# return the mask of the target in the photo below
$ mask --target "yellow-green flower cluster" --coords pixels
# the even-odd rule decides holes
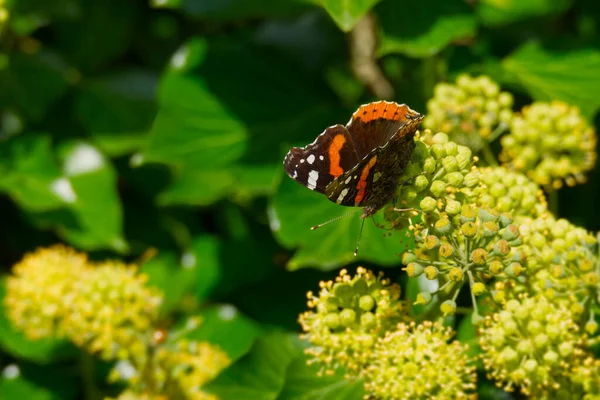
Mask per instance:
[[[598,304],[599,284],[599,269],[598,248],[596,238],[584,229],[575,226],[564,219],[555,219],[551,214],[535,219],[523,219],[520,228],[521,235],[524,243],[523,250],[528,255],[530,275],[529,281],[533,291],[543,293],[554,302],[564,305],[579,319],[583,317],[585,329],[589,334],[596,334],[598,326],[593,317],[593,305]]]
[[[13,275],[6,279],[7,291],[4,300],[5,309],[8,318],[16,328],[22,330],[28,338],[35,340],[50,337],[62,337],[64,333],[64,321],[71,311],[71,307],[75,300],[73,292],[74,286],[88,270],[87,257],[63,246],[59,245],[41,249],[27,255],[17,264],[13,268]]]
[[[466,346],[457,341],[449,342],[453,335],[452,330],[439,324],[427,321],[417,326],[413,321],[409,324],[401,323],[376,344],[373,353],[373,362],[367,369],[365,376],[365,392],[369,398],[402,400],[417,399],[462,399],[471,398],[476,382],[475,368],[469,361],[466,351]]]
[[[503,148],[501,155],[501,160],[513,169],[526,173],[532,180],[541,185],[556,189],[561,187],[563,182],[571,186],[585,181],[585,173],[592,169],[596,160],[596,134],[594,128],[581,116],[578,108],[558,101],[548,103],[536,102],[529,106],[524,107],[520,115],[516,116],[511,125],[511,132],[504,136],[501,141]]]
[[[578,328],[570,312],[565,308],[557,306],[540,295],[532,298],[512,299],[507,302],[504,310],[486,319],[486,326],[481,330],[480,344],[483,351],[482,359],[489,376],[508,391],[519,388],[522,393],[533,398],[560,398],[556,396],[565,385],[570,386],[569,381],[570,367],[581,363],[587,355],[583,350],[581,337],[578,333]],[[581,398],[581,394],[571,393],[572,398]]]
[[[480,179],[481,185],[474,188],[473,192],[476,197],[476,201],[479,205],[490,208],[494,208],[501,212],[509,212],[516,218],[521,216],[536,217],[541,215],[547,212],[547,202],[542,190],[539,186],[524,175],[520,173],[509,170],[503,167],[488,167],[480,169]]]
[[[501,214],[492,209],[482,208],[472,204],[463,205],[459,203],[455,212],[442,213],[436,222],[427,221],[415,234],[416,248],[404,254],[403,259],[408,276],[415,277],[423,275],[426,279],[438,281],[440,286],[433,292],[421,292],[417,298],[417,304],[428,304],[432,299],[434,294],[449,298],[441,304],[441,309],[444,314],[453,314],[456,308],[455,300],[464,283],[468,281],[473,297],[473,306],[477,309],[475,298],[487,292],[486,282],[494,276],[502,280],[515,279],[524,274],[526,266],[524,254],[517,248],[522,244],[518,227],[514,224],[510,214]],[[499,302],[504,301],[506,294],[502,291],[493,291],[493,298]]]
[[[419,210],[426,214],[437,214],[457,209],[460,204],[456,199],[457,196],[463,196],[479,184],[479,172],[473,164],[475,160],[470,149],[452,142],[445,133],[438,133],[434,135],[427,129],[418,139],[410,161],[401,178],[404,183],[398,188],[397,195],[398,202],[397,206],[401,209],[414,209]],[[399,223],[398,227],[403,229],[402,223],[406,221],[406,217],[388,209],[385,215],[386,219],[394,224]]]
[[[482,147],[485,141],[491,141],[500,133],[507,130],[513,117],[512,107],[513,101],[512,95],[507,92],[501,92],[499,86],[487,76],[472,77],[465,74],[458,76],[455,84],[440,83],[435,87],[434,96],[427,104],[427,116],[423,123],[425,128],[428,128],[435,132],[447,132],[454,141],[467,146],[476,151]]]
[[[323,372],[330,373],[340,366],[346,368],[349,377],[361,376],[365,367],[370,361],[372,350],[378,338],[382,337],[399,322],[405,318],[404,306],[399,300],[401,287],[380,276],[376,276],[370,271],[359,267],[355,276],[351,276],[343,269],[335,281],[321,282],[319,295],[315,296],[312,292],[308,292],[308,305],[311,310],[300,315],[299,320],[305,333],[304,337],[314,346],[307,349],[307,353],[314,358],[310,361],[321,364]]]
[[[39,339],[47,337],[65,337],[88,351],[101,354],[104,359],[126,358],[144,354],[148,336],[157,317],[162,298],[156,291],[145,286],[147,277],[139,273],[135,267],[116,262],[110,262],[96,265],[87,261],[86,256],[61,245],[35,251],[27,255],[14,267],[12,276],[7,279],[7,293],[4,301],[9,319],[31,339]]]
[[[134,399],[179,399],[202,400],[217,400],[216,396],[203,392],[202,387],[214,378],[231,363],[228,355],[213,345],[206,342],[191,341],[186,339],[180,339],[175,342],[161,345],[153,352],[148,364],[134,374],[127,376],[121,376],[118,365],[111,373],[111,381],[125,380],[131,388],[120,395],[119,400]],[[122,367],[123,370],[128,371],[130,367]]]
[[[158,292],[146,286],[147,276],[139,273],[136,267],[112,261],[90,266],[88,270],[73,286],[73,300],[69,313],[64,320],[64,328],[67,335],[75,344],[93,353],[100,353],[105,360],[137,358],[144,357],[147,344],[157,318],[162,299]]]

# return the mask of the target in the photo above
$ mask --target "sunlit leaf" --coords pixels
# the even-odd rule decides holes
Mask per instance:
[[[600,81],[599,77],[600,65],[600,50],[588,48],[566,51],[558,51],[547,49],[536,43],[529,43],[524,45],[503,61],[503,68],[510,74],[509,78],[511,83],[516,83],[527,90],[534,99],[544,101],[560,100],[579,107],[585,116],[592,117],[600,107],[600,98],[596,95],[600,90]]]
[[[367,261],[387,265],[400,264],[400,254],[413,245],[412,238],[407,236],[406,232],[389,231],[376,227],[370,219],[365,220],[358,257],[353,257],[362,222],[359,218],[361,209],[342,207],[331,202],[324,196],[312,191],[285,177],[277,193],[274,197],[270,213],[271,227],[279,241],[286,247],[299,249],[288,263],[288,268],[316,267],[327,270],[355,261]],[[310,227],[352,212],[355,213],[311,232]],[[381,216],[376,215],[375,220],[381,220]]]
[[[381,3],[375,9],[381,28],[381,43],[379,51],[382,55],[390,53],[402,53],[412,57],[425,57],[433,55],[439,52],[454,41],[467,39],[473,37],[476,32],[476,19],[470,7],[462,0],[412,0],[408,2],[401,2],[388,0]]]
[[[363,16],[367,14],[372,7],[381,0],[318,0],[318,1],[330,15],[342,31],[346,32],[350,31]]]

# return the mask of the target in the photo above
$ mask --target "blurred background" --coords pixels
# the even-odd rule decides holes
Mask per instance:
[[[581,108],[582,114],[600,128],[600,3],[594,0],[379,0],[95,0],[1,0],[0,17],[0,271],[4,276],[25,253],[56,243],[65,243],[97,259],[116,258],[141,264],[152,285],[163,291],[170,324],[191,313],[204,313],[209,332],[202,335],[241,357],[265,331],[297,332],[297,316],[305,307],[305,291],[318,289],[318,280],[332,278],[337,267],[363,265],[376,269],[400,265],[400,254],[412,243],[401,231],[385,235],[367,220],[358,259],[352,256],[361,222],[352,216],[312,232],[308,228],[349,211],[285,177],[281,160],[291,146],[308,144],[329,125],[346,122],[361,103],[382,99],[404,103],[423,114],[437,82],[453,80],[459,73],[486,74],[515,95],[515,110],[534,100],[561,100]],[[12,328],[0,313],[0,369],[19,364],[22,372],[21,387],[0,379],[0,398],[84,398],[81,375],[73,350],[53,341],[30,342]],[[591,230],[600,230],[598,171],[591,172],[587,184],[559,190],[559,215]],[[280,379],[278,389],[231,398],[301,398],[293,380]],[[237,311],[234,326],[211,320],[211,314]],[[97,379],[102,383],[108,367],[98,366]],[[9,393],[32,393],[39,397],[9,397]],[[399,277],[400,267],[389,271],[389,276]]]

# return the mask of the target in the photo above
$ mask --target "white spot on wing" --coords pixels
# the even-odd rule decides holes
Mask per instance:
[[[336,201],[337,204],[339,204],[341,203],[348,192],[349,191],[348,188],[346,188],[342,190]]]
[[[315,160],[315,156],[312,154],[307,157],[307,162],[312,165],[313,164]]]
[[[307,184],[307,187],[312,190],[313,190],[316,188],[319,175],[317,170],[311,170],[309,173]]]
[[[305,161],[306,160],[302,159],[301,158],[300,163],[304,163]]]
[[[298,174],[296,170],[294,170],[292,178],[294,179],[297,178]]]
[[[347,184],[351,181],[352,177],[350,176],[345,180],[345,184]]]
[[[319,158],[322,162],[324,160],[324,156],[322,155],[320,155]]]

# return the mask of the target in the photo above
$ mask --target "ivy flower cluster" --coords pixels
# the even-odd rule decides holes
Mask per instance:
[[[510,93],[501,91],[498,85],[486,76],[473,77],[463,74],[458,76],[455,83],[439,83],[434,90],[434,96],[427,104],[427,116],[424,121],[423,126],[436,132],[440,131],[449,134],[453,141],[469,147],[475,151],[479,151],[484,146],[485,142],[489,142],[508,129],[513,117],[512,107],[514,99]]]
[[[315,296],[312,292],[308,292],[308,305],[311,310],[300,315],[299,321],[306,333],[305,337],[315,346],[306,351],[313,358],[311,362],[318,362],[322,367],[322,372],[331,373],[340,366],[346,369],[349,377],[360,377],[369,362],[373,348],[378,338],[383,337],[387,331],[405,318],[403,303],[399,301],[400,293],[400,286],[363,268],[359,267],[356,274],[351,277],[344,268],[334,281],[321,282],[319,295]]]
[[[478,205],[489,208],[493,208],[502,213],[509,212],[516,218],[523,216],[531,217],[535,218],[548,212],[548,207],[546,198],[542,190],[538,185],[522,174],[502,167],[486,167],[480,169],[480,185],[474,188],[472,193]]]
[[[542,293],[554,302],[568,308],[578,320],[582,320],[586,332],[590,335],[597,333],[598,329],[598,324],[595,319],[595,310],[598,306],[600,290],[598,247],[596,238],[584,229],[575,226],[564,219],[557,219],[550,214],[536,219],[524,218],[520,227],[524,244],[523,249],[528,256],[530,273],[530,288],[535,293]]]
[[[434,134],[427,129],[416,141],[416,146],[410,161],[401,178],[404,183],[397,189],[398,208],[388,209],[385,215],[386,219],[399,228],[404,228],[404,224],[407,220],[402,211],[399,218],[398,210],[419,211],[426,215],[436,216],[443,212],[460,212],[460,197],[480,184],[480,173],[474,165],[476,159],[469,148],[450,141],[448,135],[441,133]]]
[[[534,297],[508,300],[505,310],[487,318],[485,326],[481,330],[480,345],[483,350],[482,360],[489,376],[507,391],[519,388],[523,394],[537,398],[583,398],[585,389],[582,378],[590,372],[590,366],[585,367],[586,360],[589,356],[584,349],[582,338],[578,333],[578,327],[571,313],[566,308],[557,306],[540,295]],[[580,366],[574,381],[571,377],[572,366]]]
[[[372,361],[365,374],[365,391],[378,399],[440,399],[467,399],[474,390],[476,381],[475,368],[466,355],[466,346],[457,341],[451,341],[453,334],[452,330],[437,323],[426,321],[418,326],[414,321],[409,324],[401,323],[377,343],[373,351]]]
[[[123,381],[127,383],[130,389],[120,395],[119,400],[148,398],[149,399],[169,398],[201,400],[217,400],[217,397],[202,390],[203,386],[214,378],[231,363],[229,357],[222,351],[208,343],[192,341],[185,339],[178,339],[172,343],[168,342],[158,348],[153,352],[149,361],[143,370],[139,370],[127,362],[121,362],[111,372],[110,381]],[[161,394],[155,397],[149,397],[151,394]],[[131,375],[130,371],[136,371]]]
[[[585,173],[592,169],[596,160],[596,134],[594,129],[580,113],[578,108],[559,101],[549,103],[537,102],[525,107],[512,121],[510,133],[501,138],[503,148],[500,158],[508,167],[527,174],[533,181],[550,189],[558,189],[565,183],[570,186],[585,182]]]
[[[453,335],[452,329],[428,322],[418,325],[414,322],[408,322],[407,308],[399,300],[399,287],[380,275],[376,276],[370,271],[359,266],[356,275],[351,276],[344,269],[334,281],[322,282],[319,295],[308,292],[310,310],[300,315],[300,321],[305,332],[304,338],[312,344],[305,352],[312,357],[310,363],[318,363],[327,374],[338,368],[345,368],[348,379],[362,378],[367,398],[398,399],[427,398],[433,399],[466,398],[475,386],[474,368],[466,353],[466,346],[456,341],[450,342]]]
[[[429,221],[415,233],[416,249],[404,253],[403,261],[406,265],[405,269],[409,277],[414,278],[422,275],[429,280],[436,280],[440,286],[432,292],[424,291],[417,296],[416,304],[428,304],[436,294],[445,299],[440,307],[443,314],[454,314],[456,307],[456,299],[465,282],[469,284],[475,310],[474,318],[478,318],[476,297],[483,295],[488,291],[488,281],[492,276],[501,281],[512,281],[524,274],[526,267],[526,257],[518,248],[522,244],[518,227],[509,213],[500,214],[494,210],[478,207],[473,204],[458,205],[458,212],[445,212],[433,223]],[[503,302],[506,298],[505,290],[495,290],[492,294],[496,302]]]
[[[25,256],[13,269],[13,274],[7,278],[7,288],[4,304],[7,315],[12,324],[32,340],[47,338],[66,338],[87,352],[97,354],[106,361],[118,361],[111,375],[113,379],[124,380],[129,386],[122,398],[138,395],[151,399],[160,397],[189,399],[209,399],[200,387],[217,374],[230,363],[226,354],[208,343],[180,340],[158,344],[155,340],[160,309],[163,299],[162,294],[147,285],[147,276],[140,273],[134,265],[127,265],[116,261],[90,262],[85,255],[63,246],[57,246],[39,249]],[[125,364],[130,367],[122,369]]]

